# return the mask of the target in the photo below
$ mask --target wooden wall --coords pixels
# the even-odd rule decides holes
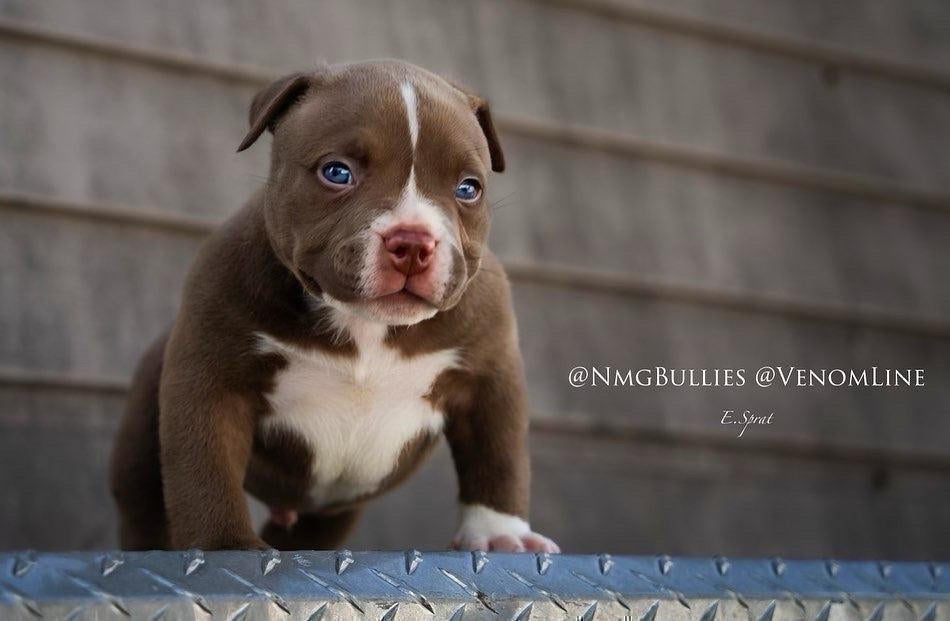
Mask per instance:
[[[237,155],[250,97],[269,77],[326,61],[398,56],[464,81],[491,98],[511,168],[492,183],[497,207],[491,243],[512,271],[534,416],[534,524],[574,552],[592,552],[923,558],[950,556],[950,5],[938,0],[911,3],[579,0],[239,1],[0,0],[0,548],[98,548],[115,546],[114,519],[105,481],[106,460],[128,375],[149,338],[171,322],[183,274],[208,227],[236,209],[266,174],[266,143]],[[913,390],[571,389],[566,377],[572,366],[758,367],[764,365],[926,368],[927,387]],[[452,536],[455,489],[451,465],[444,448],[415,480],[374,505],[351,545],[377,548],[442,548]],[[719,422],[724,407],[776,412],[774,424],[737,437]]]

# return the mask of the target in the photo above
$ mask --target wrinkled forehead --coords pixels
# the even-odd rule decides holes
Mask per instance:
[[[398,66],[382,64],[341,69],[326,76],[313,87],[288,121],[292,126],[293,146],[302,158],[316,160],[329,153],[341,153],[359,159],[390,161],[412,161],[442,168],[484,174],[491,167],[487,143],[465,94],[435,75]]]

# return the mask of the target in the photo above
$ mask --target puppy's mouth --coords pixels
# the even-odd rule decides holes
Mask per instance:
[[[368,300],[382,304],[386,304],[398,306],[410,305],[414,304],[427,306],[433,308],[438,308],[431,302],[405,287],[395,292],[374,297]]]
[[[330,303],[334,308],[361,316],[367,319],[391,325],[410,325],[433,316],[440,310],[437,305],[426,298],[410,290],[408,281],[403,283],[401,288],[380,295],[368,296],[360,296],[351,291],[341,291],[342,297],[335,296],[335,289],[323,287],[317,279],[305,270],[298,270],[299,280],[308,294],[319,300]]]
[[[433,302],[410,290],[408,280],[401,288],[392,292],[368,297],[354,299],[350,302],[368,302],[396,306],[421,305],[433,308],[438,308]],[[319,298],[326,292],[316,279],[305,271],[300,269],[299,274],[305,289],[313,296]]]
[[[374,297],[366,297],[346,302],[336,299],[332,295],[325,293],[321,299],[334,308],[369,320],[391,325],[411,325],[432,317],[438,313],[439,309],[426,299],[406,289],[402,289],[391,293]]]

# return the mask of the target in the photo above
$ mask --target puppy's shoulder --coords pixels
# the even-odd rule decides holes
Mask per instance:
[[[259,198],[256,194],[236,212],[214,229],[201,245],[189,273],[189,284],[193,283],[205,289],[230,275],[242,272],[247,263],[261,259],[262,252],[267,244],[266,232],[264,227],[262,208]]]
[[[304,304],[284,291],[291,288],[292,276],[282,267],[270,249],[258,204],[253,199],[226,221],[206,239],[195,258],[186,280],[180,309],[173,328],[170,342],[173,351],[186,352],[217,364],[222,360],[243,360],[255,343],[254,334],[263,318],[276,321],[284,318],[274,307],[288,315],[288,306]]]

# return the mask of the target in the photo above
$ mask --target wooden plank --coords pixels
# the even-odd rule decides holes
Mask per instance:
[[[623,295],[750,312],[772,314],[794,318],[847,324],[868,329],[944,338],[950,336],[950,324],[941,317],[928,318],[917,311],[909,313],[903,307],[892,310],[887,309],[888,304],[842,303],[830,298],[810,301],[801,297],[716,286],[717,277],[709,278],[710,282],[697,285],[658,279],[653,275],[627,273],[612,269],[590,268],[571,263],[513,259],[503,255],[502,261],[511,281],[551,285]],[[208,218],[160,210],[101,203],[76,202],[50,198],[34,194],[0,192],[0,209],[36,216],[70,218],[101,225],[118,224],[203,238],[216,226],[216,222]],[[493,211],[503,207],[503,201],[491,201]]]
[[[919,0],[913,3],[867,3],[860,0],[847,0],[830,3],[804,3],[793,0],[781,0],[763,3],[752,0],[718,0],[714,3],[703,0],[610,0],[606,2],[582,0],[565,0],[564,4],[574,4],[581,8],[604,4],[616,7],[619,13],[626,8],[638,13],[652,10],[660,14],[725,25],[744,31],[751,31],[824,47],[828,46],[877,58],[886,58],[943,71],[950,65],[950,13],[946,4],[940,0]]]
[[[926,338],[907,338],[813,322],[761,317],[728,310],[717,311],[661,302],[632,301],[623,297],[524,284],[514,290],[532,406],[539,413],[630,424],[650,428],[713,434],[721,438],[736,437],[737,429],[720,424],[725,408],[766,414],[775,411],[774,425],[749,430],[766,441],[806,441],[813,444],[897,449],[924,454],[947,455],[949,388],[938,379],[950,371],[950,343]],[[811,369],[924,368],[926,385],[920,388],[786,388],[777,384],[767,389],[755,386],[753,373],[764,364]],[[578,366],[626,370],[661,367],[684,369],[746,369],[746,385],[739,387],[658,388],[633,386],[573,388],[567,379],[571,370]]]
[[[589,442],[576,437],[555,441],[534,441],[534,524],[561,540],[567,550],[591,552],[620,549],[642,553],[723,554],[734,556],[827,556],[847,558],[928,558],[947,556],[950,546],[946,525],[950,510],[943,477],[880,471],[862,467],[817,467],[807,461],[733,458],[727,454]]]
[[[80,393],[0,389],[0,509],[0,549],[102,549],[116,546],[117,523],[108,489],[108,458],[118,414],[122,405],[122,398]]]
[[[2,99],[3,139],[0,143],[0,186],[9,191],[22,191],[75,200],[93,200],[175,210],[200,216],[221,216],[238,208],[261,183],[269,158],[266,144],[239,155],[234,152],[247,127],[247,109],[255,87],[239,84],[227,84],[194,76],[166,75],[142,71],[141,67],[114,65],[96,57],[70,56],[51,50],[23,48],[0,40],[0,79],[9,80]]]
[[[708,31],[727,33],[714,39],[726,46],[742,47],[747,37],[778,40],[775,53],[788,54],[787,48],[801,47],[818,55],[825,49],[936,71],[945,70],[950,58],[950,47],[947,43],[950,23],[945,3],[938,0],[917,1],[912,5],[881,3],[870,6],[860,0],[838,1],[834,5],[801,3],[791,0],[763,3],[752,0],[728,0],[711,3],[705,0],[534,0],[539,4],[550,3],[632,22],[690,37],[702,37]],[[66,0],[37,3],[26,0],[8,0],[0,10],[5,17],[46,23],[61,29],[79,29],[101,36],[132,41],[147,40],[163,47],[198,51],[223,56],[243,53],[218,36],[202,45],[183,25],[167,18],[185,13],[193,17],[214,36],[220,30],[247,28],[268,29],[280,27],[295,31],[306,25],[294,23],[271,6],[265,11],[250,5],[223,5],[197,6],[180,0],[159,8],[145,3],[124,3],[117,6],[107,0],[94,0],[81,12]],[[315,18],[319,10],[324,20],[341,20],[340,7],[324,2],[312,11],[305,7],[280,7],[301,17]],[[356,9],[377,14],[384,5],[366,2]],[[330,28],[323,36],[336,36]],[[728,37],[728,31],[734,31],[740,36]],[[217,27],[217,21],[229,22]]]
[[[0,365],[51,372],[61,371],[100,376],[126,377],[150,341],[170,324],[179,306],[180,287],[201,239],[119,224],[101,226],[85,221],[6,213],[0,231],[0,256],[4,269],[0,284]]]
[[[492,180],[494,218],[491,244],[506,259],[633,273],[645,280],[727,291],[745,291],[802,301],[833,301],[850,307],[865,306],[935,318],[950,316],[950,288],[935,285],[950,271],[950,219],[945,214],[910,210],[899,205],[875,204],[825,193],[800,190],[682,171],[636,159],[621,159],[580,149],[560,148],[534,140],[508,140],[509,172]]]
[[[948,183],[938,163],[946,140],[934,128],[950,126],[945,93],[855,75],[829,84],[814,63],[748,52],[569,9],[534,3],[483,2],[476,5],[434,3],[420,0],[416,6],[394,12],[392,7],[302,5],[285,13],[275,12],[264,19],[255,10],[228,12],[228,19],[202,19],[203,11],[148,9],[159,13],[150,21],[141,17],[126,32],[147,31],[142,37],[122,39],[160,48],[175,40],[175,50],[192,50],[214,61],[249,63],[277,68],[308,66],[316,57],[333,60],[388,56],[404,57],[465,80],[493,97],[500,111],[602,128],[652,139],[744,155],[779,159],[908,181],[927,189],[947,189]],[[63,21],[79,32],[103,32],[84,19]],[[447,24],[470,23],[473,35],[461,40]],[[259,32],[254,45],[232,46],[248,30]],[[348,35],[356,28],[380,34],[369,38]],[[327,29],[315,38],[310,23],[319,23]],[[581,55],[563,41],[571,41],[587,52]],[[598,59],[598,71],[590,71],[591,58]],[[418,15],[426,15],[426,26],[419,26]],[[121,30],[114,21],[106,31]],[[678,103],[656,107],[655,101]],[[752,87],[756,97],[744,95]]]
[[[816,167],[771,159],[731,155],[706,149],[657,141],[628,134],[617,134],[607,130],[504,113],[495,112],[496,126],[502,133],[544,140],[559,144],[606,152],[625,157],[636,157],[684,168],[708,171],[727,176],[852,195],[878,201],[892,201],[925,208],[947,209],[950,201],[945,194],[905,186],[896,182],[848,172],[825,170]],[[108,58],[115,61],[141,63],[149,67],[220,79],[226,81],[260,86],[272,80],[273,72],[259,67],[222,63],[167,51],[137,47],[76,34],[59,32],[40,26],[0,18],[0,36],[35,45],[42,45]]]
[[[950,517],[946,475],[897,469],[882,470],[866,465],[831,464],[702,450],[539,434],[533,434],[533,526],[557,539],[570,552],[642,553],[815,556],[865,558],[924,559],[949,554],[950,542],[945,525]],[[106,483],[107,456],[119,403],[115,399],[3,390],[0,418],[0,452],[6,459],[0,473],[0,549],[101,549],[115,546],[113,510]],[[373,503],[348,544],[353,549],[445,548],[454,530],[455,481],[447,451],[443,444],[421,472],[404,486]],[[898,529],[903,533],[899,539],[888,535]]]

